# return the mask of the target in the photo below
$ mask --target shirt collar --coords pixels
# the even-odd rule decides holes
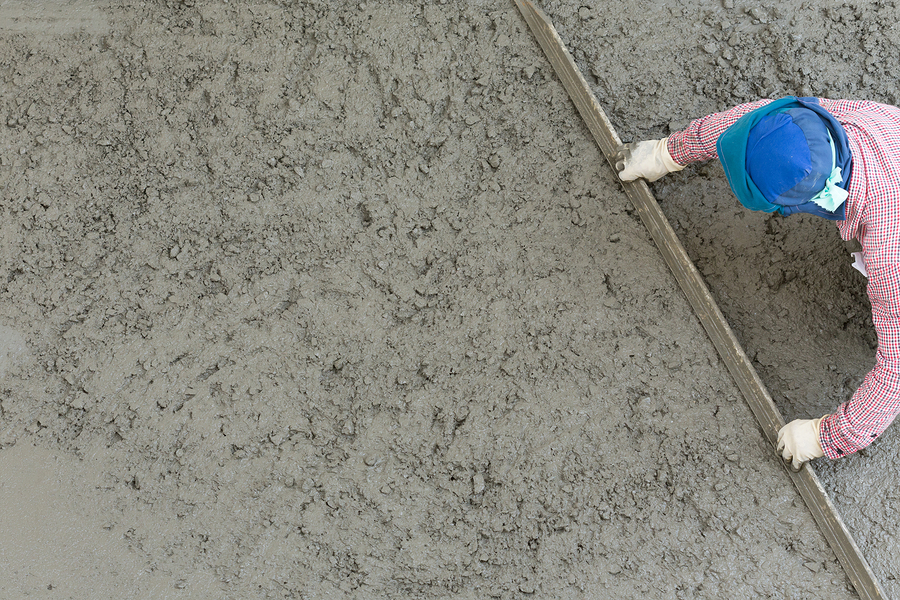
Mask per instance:
[[[862,161],[863,154],[857,140],[854,136],[848,136],[848,141],[854,161],[851,177],[847,190],[849,195],[845,203],[845,219],[837,222],[842,239],[846,241],[853,239],[861,239],[861,227],[863,223],[862,218],[866,205],[865,191],[866,187],[865,165]]]

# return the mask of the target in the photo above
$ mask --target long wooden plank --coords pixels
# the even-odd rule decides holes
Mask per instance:
[[[754,414],[765,436],[774,448],[779,430],[784,424],[783,418],[710,293],[702,277],[687,254],[644,180],[622,182],[625,190],[712,341]],[[548,17],[529,0],[514,0],[610,165],[615,169],[615,156],[621,141]],[[797,473],[785,468],[861,598],[876,600],[887,598],[881,586],[811,466],[809,462]]]

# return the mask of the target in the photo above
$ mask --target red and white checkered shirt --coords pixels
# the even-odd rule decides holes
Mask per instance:
[[[843,240],[858,239],[862,245],[868,280],[867,288],[878,340],[875,365],[849,401],[842,404],[821,422],[820,442],[827,457],[834,459],[850,454],[867,446],[882,433],[900,412],[900,108],[873,102],[820,99],[820,104],[842,124],[846,132],[853,160],[845,220],[836,222]],[[740,117],[772,100],[759,100],[695,120],[684,131],[672,134],[668,139],[667,146],[672,158],[681,165],[718,157],[715,145],[719,136]]]

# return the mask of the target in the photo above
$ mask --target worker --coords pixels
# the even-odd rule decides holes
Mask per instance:
[[[862,245],[862,273],[867,276],[867,290],[878,340],[875,365],[849,400],[821,418],[794,420],[779,430],[777,450],[798,471],[806,461],[823,456],[836,460],[869,446],[900,413],[900,109],[877,102],[788,97],[777,100],[758,100],[697,119],[685,129],[660,140],[641,141],[621,147],[616,161],[621,180],[631,181],[642,177],[651,182],[692,162],[719,158],[730,186],[740,202],[749,209],[783,215],[807,213],[835,221],[843,240],[857,239]]]

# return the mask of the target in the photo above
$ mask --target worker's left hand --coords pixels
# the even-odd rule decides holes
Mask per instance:
[[[792,470],[799,471],[803,463],[809,460],[825,456],[819,441],[820,425],[823,418],[808,420],[794,420],[783,427],[778,431],[777,450],[785,461],[791,461]]]

